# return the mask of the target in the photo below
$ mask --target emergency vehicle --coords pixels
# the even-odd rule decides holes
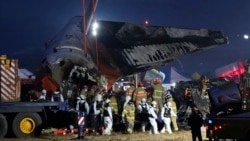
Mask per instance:
[[[239,88],[238,84],[237,84],[233,82],[228,82],[222,85],[213,87],[208,90],[209,100],[210,98],[211,110],[210,115],[208,115],[206,122],[206,135],[209,140],[210,141],[214,140],[215,141],[222,139],[233,139],[245,141],[249,141],[250,139],[250,112],[248,109],[244,108],[244,101],[242,97],[242,94]]]
[[[0,58],[0,132],[0,139],[8,135],[13,135],[19,138],[29,137],[33,137],[39,135],[43,128],[52,127],[58,128],[67,126],[68,123],[73,124],[76,118],[76,113],[68,111],[68,106],[67,102],[55,102],[45,101],[41,102],[35,101],[22,101],[21,97],[28,94],[21,92],[23,84],[22,80],[18,77],[18,60],[14,59],[8,59],[6,55],[2,55]],[[70,116],[73,119],[69,119]],[[69,122],[66,121],[69,120]]]

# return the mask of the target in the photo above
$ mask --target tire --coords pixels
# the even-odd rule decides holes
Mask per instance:
[[[7,134],[8,128],[8,123],[4,115],[0,114],[0,132],[1,130],[0,134],[0,138],[6,137],[4,136]]]
[[[13,120],[12,127],[13,132],[16,137],[21,138],[34,137],[40,135],[42,127],[42,120],[38,113],[18,113],[14,118]]]

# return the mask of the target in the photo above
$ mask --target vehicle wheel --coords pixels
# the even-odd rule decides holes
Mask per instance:
[[[42,120],[38,113],[18,113],[15,117],[13,121],[12,128],[14,135],[19,138],[32,137],[36,137],[34,136],[40,135],[42,127]]]
[[[0,132],[1,130],[0,134],[0,138],[6,137],[4,136],[7,134],[8,128],[8,124],[6,119],[4,115],[0,114]]]

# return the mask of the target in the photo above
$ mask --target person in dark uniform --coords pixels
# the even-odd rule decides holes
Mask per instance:
[[[197,107],[193,107],[192,109],[192,113],[189,117],[188,120],[188,124],[191,128],[192,138],[193,141],[197,141],[196,140],[197,137],[199,141],[202,141],[201,128],[202,124],[203,126],[203,121],[202,116],[201,116],[199,111]]]
[[[78,137],[76,138],[81,139],[85,138],[84,137],[83,132],[84,126],[85,128],[86,118],[89,113],[89,106],[86,100],[86,96],[84,95],[80,95],[80,97],[77,97],[76,110],[78,114]]]
[[[95,134],[99,134],[100,132],[99,128],[101,127],[103,116],[103,100],[102,95],[98,94],[97,95],[95,98],[94,102],[91,104],[90,109],[90,124],[93,131],[97,133]]]
[[[141,128],[142,132],[145,132],[145,129],[149,121],[148,120],[148,110],[150,105],[147,103],[146,98],[142,98],[141,102],[137,107],[137,114],[138,120],[139,120],[141,124]]]

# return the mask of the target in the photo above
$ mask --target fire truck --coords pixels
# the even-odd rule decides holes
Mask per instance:
[[[206,125],[206,135],[209,140],[210,141],[214,140],[215,141],[222,139],[232,139],[236,140],[249,141],[250,139],[250,111],[248,107],[247,109],[246,97],[243,93],[242,89],[240,89],[239,84],[235,83],[232,81],[228,82],[226,82],[221,85],[216,86],[209,89],[208,92],[209,97],[211,106],[211,111],[209,115],[207,116]]]
[[[33,137],[39,135],[42,129],[49,127],[56,127],[54,128],[64,127],[68,124],[74,124],[76,117],[76,113],[68,111],[68,106],[67,102],[58,102],[40,101],[42,102],[36,101],[22,101],[21,97],[28,94],[21,90],[26,88],[22,87],[26,85],[22,81],[18,75],[18,60],[14,59],[8,59],[6,55],[2,55],[0,58],[0,132],[0,139],[9,135],[13,137],[13,135],[19,138],[29,137]],[[68,118],[72,116],[72,119]],[[69,122],[65,121],[69,119]]]

